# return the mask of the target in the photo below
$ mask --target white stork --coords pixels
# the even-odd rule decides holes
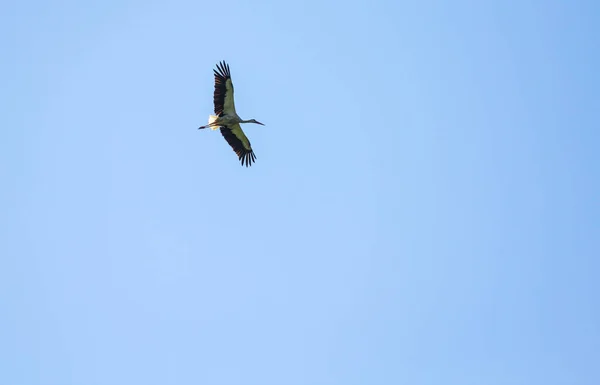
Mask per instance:
[[[213,130],[220,128],[221,133],[236,154],[237,154],[242,165],[250,166],[255,161],[256,157],[252,149],[250,142],[241,128],[240,123],[254,123],[264,125],[254,119],[246,120],[242,120],[236,113],[234,101],[234,89],[230,73],[229,65],[222,61],[217,66],[218,71],[214,70],[215,81],[214,96],[214,111],[215,115],[210,115],[208,121],[207,125],[198,128],[203,129],[209,127]]]

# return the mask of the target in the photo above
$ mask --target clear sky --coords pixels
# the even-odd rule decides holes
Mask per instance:
[[[600,3],[596,1],[424,1],[126,1],[5,1],[1,6],[2,72],[0,150],[0,254],[0,385],[163,385],[167,384],[298,385],[406,384],[415,385],[596,385],[600,383],[600,157]],[[197,130],[212,112],[213,68],[220,59],[230,62],[239,115],[266,123],[244,127],[258,158],[252,168],[244,168],[218,131]]]

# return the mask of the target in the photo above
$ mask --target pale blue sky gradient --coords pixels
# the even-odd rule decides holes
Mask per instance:
[[[593,1],[238,1],[67,1],[6,1],[1,7],[2,58],[0,161],[2,215],[0,225],[0,385],[254,384],[259,385],[367,384],[454,385],[596,385],[600,383],[600,74],[600,3]],[[219,132],[197,130],[212,112],[213,68],[220,59],[230,62],[239,115],[266,123],[244,126],[258,157],[254,167],[243,168]]]

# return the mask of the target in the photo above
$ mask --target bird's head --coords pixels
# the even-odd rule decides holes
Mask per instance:
[[[254,119],[251,119],[250,122],[255,123],[261,125],[265,126],[264,125],[264,124]]]

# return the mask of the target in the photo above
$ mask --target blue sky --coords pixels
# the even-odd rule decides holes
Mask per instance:
[[[1,5],[2,72],[0,154],[2,218],[0,224],[0,383],[9,385],[298,384],[591,385],[600,383],[600,261],[599,58],[598,54],[600,5],[591,1],[310,1],[294,2],[112,1],[14,1]],[[239,115],[266,123],[244,127],[258,157],[254,167],[244,168],[218,132],[196,130],[212,112],[213,68],[220,59],[230,62]]]

